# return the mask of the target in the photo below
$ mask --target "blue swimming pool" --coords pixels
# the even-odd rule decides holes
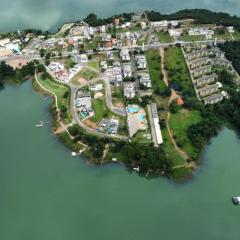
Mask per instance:
[[[139,118],[140,121],[144,121],[145,119],[145,115],[140,115]]]
[[[135,113],[139,111],[139,107],[128,107],[128,112],[131,113]]]

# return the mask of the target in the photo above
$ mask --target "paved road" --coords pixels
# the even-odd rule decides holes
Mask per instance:
[[[106,75],[103,79],[105,84],[106,96],[106,100],[107,106],[110,110],[116,114],[124,117],[126,116],[126,112],[124,108],[122,108],[114,107],[112,103],[112,95],[111,88],[108,77]]]
[[[150,44],[145,45],[145,49],[151,49],[163,47],[173,46],[177,44],[178,43],[184,45],[186,45],[196,43],[214,43],[214,40],[206,40],[204,41],[186,42],[180,41],[182,42],[166,43],[161,43],[153,45],[148,45]],[[15,55],[11,56],[3,57],[0,58],[0,62],[2,61],[13,60],[18,59],[24,57],[29,59],[32,60],[36,59],[37,60],[41,60],[45,58],[41,58],[39,54],[30,55],[28,54],[23,54],[22,56],[20,55]],[[67,52],[63,52],[62,57],[66,57],[70,55],[74,55],[74,53],[65,51]],[[107,52],[111,50],[109,49],[104,49],[100,51],[99,52],[99,53],[103,52]],[[218,43],[222,43],[226,41],[224,40],[218,40]],[[133,49],[137,48],[142,48],[142,46],[140,45],[138,45]],[[115,50],[119,50],[122,48],[120,47],[116,47]],[[131,49],[132,49],[132,48],[128,48]],[[52,57],[55,58],[57,57]]]
[[[96,129],[90,128],[88,127],[80,120],[79,115],[76,108],[75,109],[74,103],[75,97],[78,90],[78,88],[74,87],[72,87],[71,90],[71,96],[70,107],[72,116],[75,122],[76,123],[82,128],[89,133],[100,136],[100,137],[113,138],[119,139],[127,141],[128,139],[127,137],[118,135],[111,135],[103,133],[98,132]]]

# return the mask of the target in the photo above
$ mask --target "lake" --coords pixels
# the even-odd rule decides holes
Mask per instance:
[[[91,12],[97,13],[99,16],[104,17],[123,12],[132,12],[140,10],[152,9],[157,10],[163,13],[168,13],[187,8],[205,8],[217,11],[221,11],[239,15],[240,9],[239,0],[205,0],[201,1],[197,0],[178,0],[180,1],[172,0],[165,1],[165,0],[118,0],[74,0],[23,0],[13,0],[9,1],[0,1],[0,7],[1,11],[0,18],[0,31],[6,31],[27,28],[37,28],[45,30],[55,30],[63,23],[67,21],[79,20],[86,16]]]
[[[0,92],[0,233],[0,239],[7,240],[94,240],[98,239],[111,240],[157,240],[161,239],[168,240],[200,240],[204,239],[219,240],[239,240],[240,236],[239,220],[240,216],[240,207],[231,204],[231,195],[240,194],[239,180],[240,158],[240,141],[233,131],[225,129],[219,134],[205,150],[201,165],[194,175],[193,179],[185,183],[174,183],[162,178],[148,180],[137,175],[128,173],[124,167],[117,165],[110,165],[99,167],[88,166],[84,159],[71,157],[70,151],[63,146],[53,134],[50,127],[34,128],[40,120],[51,121],[49,110],[50,100],[32,90],[31,81],[19,86],[8,86],[5,90]]]

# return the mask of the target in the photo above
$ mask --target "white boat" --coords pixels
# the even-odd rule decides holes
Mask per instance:
[[[235,205],[239,205],[240,203],[240,197],[238,196],[234,196],[236,197],[232,197],[232,201]]]
[[[139,172],[140,171],[140,167],[139,166],[135,168],[133,168],[134,171]]]
[[[76,152],[72,152],[72,156],[75,157],[77,155]]]
[[[44,125],[42,121],[39,122],[41,123],[34,126],[37,128],[45,126]]]
[[[84,150],[80,150],[78,153],[74,152],[72,152],[72,157],[77,157],[75,156],[81,155]]]

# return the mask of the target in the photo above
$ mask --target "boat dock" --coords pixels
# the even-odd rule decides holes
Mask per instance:
[[[36,128],[45,127],[43,126],[51,123],[52,122],[46,122],[40,121],[40,123],[35,125]]]

